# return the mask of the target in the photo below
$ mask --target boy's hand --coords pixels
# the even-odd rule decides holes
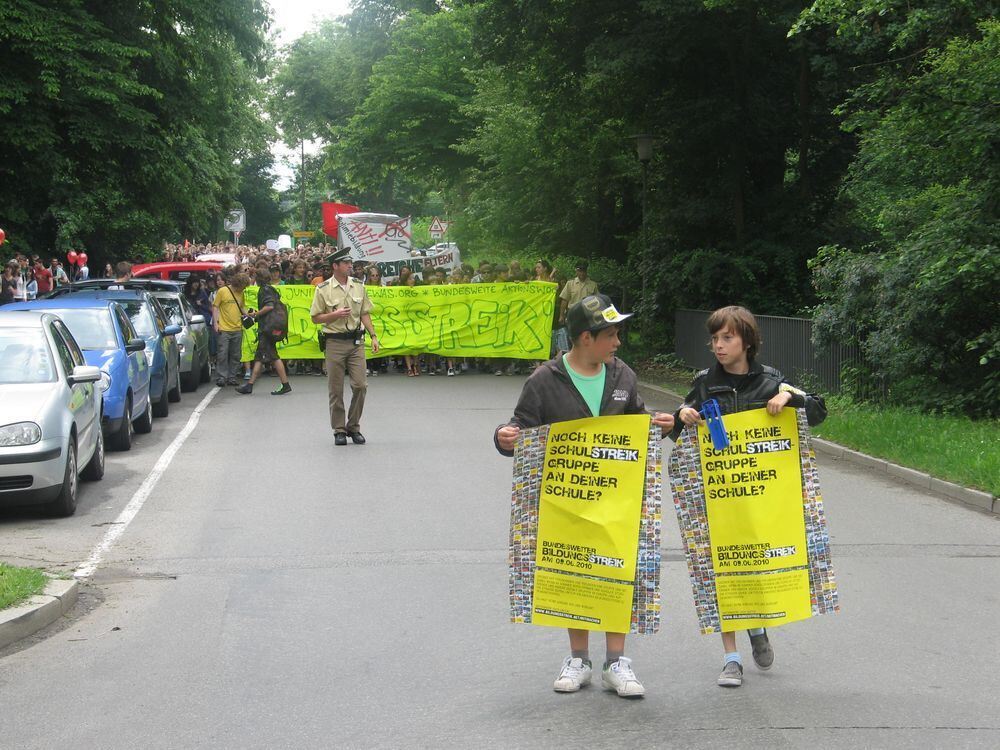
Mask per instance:
[[[703,421],[698,411],[690,407],[684,407],[679,411],[679,416],[683,424],[687,426],[693,426]]]
[[[781,391],[769,400],[766,406],[766,410],[770,415],[775,416],[779,414],[782,408],[788,404],[792,398],[792,394],[787,391]]]
[[[513,451],[520,429],[517,425],[508,424],[502,427],[497,430],[497,442],[502,449],[506,451]]]
[[[673,415],[669,413],[655,412],[651,418],[651,423],[661,428],[661,434],[665,434],[669,432],[673,429],[675,422]]]

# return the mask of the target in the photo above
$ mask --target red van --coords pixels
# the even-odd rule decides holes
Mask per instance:
[[[211,275],[215,275],[224,268],[225,264],[221,262],[209,261],[189,261],[187,262],[164,262],[137,264],[132,267],[132,275],[137,278],[148,277],[185,282],[191,276],[204,280]]]

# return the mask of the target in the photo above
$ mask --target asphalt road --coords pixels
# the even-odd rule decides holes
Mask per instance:
[[[473,375],[412,379],[391,375],[371,380],[363,428],[370,444],[336,448],[328,424],[323,379],[298,377],[291,396],[272,398],[267,379],[251,398],[226,390],[213,400],[146,503],[86,585],[71,618],[0,654],[0,748],[94,748],[565,747],[994,747],[1000,745],[1000,661],[993,638],[1000,615],[1000,521],[990,516],[842,464],[820,464],[843,612],[773,630],[776,666],[765,675],[748,666],[743,688],[725,691],[714,684],[723,656],[719,637],[699,635],[677,530],[665,505],[664,628],[656,637],[630,637],[628,649],[648,697],[629,702],[593,686],[576,695],[555,694],[550,685],[567,650],[563,630],[508,624],[506,554],[511,464],[492,449],[491,432],[512,410],[522,378]],[[9,511],[0,514],[0,558],[70,572],[86,559],[207,391],[203,388],[183,401],[127,454],[109,453],[106,480],[84,485],[77,516],[57,521]],[[595,662],[603,656],[603,643],[591,641]],[[651,393],[651,406],[674,406]]]

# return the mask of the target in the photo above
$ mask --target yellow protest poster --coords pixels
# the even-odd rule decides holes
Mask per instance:
[[[811,617],[806,531],[803,513],[803,484],[798,427],[795,409],[784,409],[775,417],[760,409],[724,415],[724,425],[731,444],[724,450],[715,450],[706,425],[699,425],[698,441],[721,631],[728,631],[780,624]]]
[[[544,456],[539,496],[532,620],[536,624],[628,633],[631,622],[650,423],[648,414],[601,417],[551,424]]]
[[[557,285],[545,282],[511,283],[384,287],[365,287],[373,305],[371,316],[381,349],[374,355],[366,338],[366,358],[428,353],[452,357],[476,357],[548,360]],[[282,359],[316,359],[324,357],[318,346],[317,332],[319,327],[311,321],[310,309],[315,290],[311,285],[278,285],[277,289],[289,313],[289,336],[276,347]],[[251,361],[257,346],[257,325],[243,333],[242,361]],[[245,289],[244,303],[249,309],[257,306],[256,286]]]

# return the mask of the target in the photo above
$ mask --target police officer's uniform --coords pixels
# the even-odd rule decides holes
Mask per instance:
[[[346,285],[342,287],[334,276],[317,286],[310,313],[316,315],[347,307],[351,309],[351,315],[322,324],[322,330],[326,337],[325,347],[331,427],[335,432],[360,437],[360,421],[364,405],[367,387],[364,340],[365,331],[361,319],[362,314],[370,313],[373,306],[362,283],[349,275]],[[345,414],[345,407],[343,394],[345,370],[350,379],[352,396],[349,412]],[[334,253],[330,259],[337,259],[338,253]]]

